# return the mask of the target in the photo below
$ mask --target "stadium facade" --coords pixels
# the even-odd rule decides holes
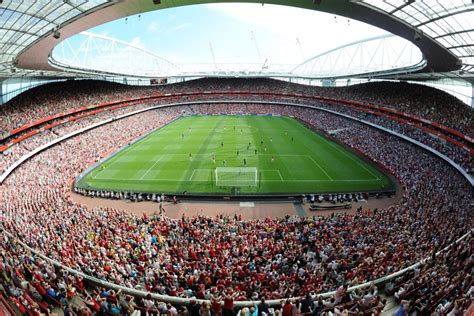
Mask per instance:
[[[47,81],[68,78],[99,78],[133,84],[150,84],[149,77],[172,82],[208,76],[271,77],[312,84],[329,85],[348,84],[381,79],[425,82],[454,94],[468,104],[472,104],[472,89],[474,57],[472,34],[473,3],[467,0],[437,2],[433,1],[399,1],[395,2],[338,0],[330,1],[269,1],[265,3],[285,5],[330,13],[371,24],[413,43],[422,52],[422,60],[410,65],[387,69],[374,69],[370,64],[356,72],[332,69],[322,70],[313,58],[292,69],[277,67],[252,67],[236,64],[224,71],[206,68],[181,69],[170,65],[152,73],[134,73],[131,79],[126,72],[114,73],[99,69],[82,69],[74,65],[55,60],[53,53],[54,47],[70,37],[98,25],[132,15],[168,8],[210,2],[206,1],[147,1],[133,1],[129,0],[117,1],[96,0],[83,2],[65,1],[34,2],[28,3],[20,1],[3,1],[0,7],[2,11],[0,28],[2,41],[1,48],[0,75],[3,79],[2,90],[2,102],[6,102],[19,92]]]
[[[335,304],[348,304],[359,309],[362,295],[371,299],[366,312],[380,313],[378,288],[395,297],[404,311],[403,298],[413,299],[419,314],[472,308],[472,209],[473,167],[472,108],[435,89],[393,81],[461,81],[473,86],[472,18],[474,7],[471,1],[400,1],[396,2],[325,0],[297,1],[297,7],[323,11],[374,24],[414,44],[423,53],[421,62],[390,69],[370,69],[348,73],[317,72],[319,58],[330,58],[331,50],[292,68],[229,69],[222,72],[207,70],[185,71],[150,52],[139,52],[166,63],[166,73],[130,73],[91,68],[58,60],[53,52],[60,42],[93,26],[137,13],[205,1],[60,1],[0,1],[2,41],[2,87],[16,86],[2,91],[4,102],[25,90],[32,89],[0,107],[7,114],[2,118],[0,228],[2,232],[2,283],[10,290],[7,296],[21,311],[62,308],[66,298],[54,288],[83,291],[87,287],[119,290],[142,299],[192,306],[190,297],[209,298],[204,291],[217,291],[231,301],[231,308],[254,307],[254,293],[264,289],[270,305],[282,308],[281,299],[315,293],[328,300],[327,310],[335,311]],[[378,165],[398,180],[400,203],[326,217],[296,216],[243,221],[238,217],[173,218],[154,213],[141,217],[109,208],[90,207],[78,202],[71,189],[75,177],[91,166],[104,174],[114,172],[104,158],[158,128],[190,113],[194,116],[249,114],[294,117]],[[84,197],[158,201],[156,191],[147,195],[84,189]],[[361,87],[326,89],[294,84],[319,80],[325,86],[368,80],[386,80]],[[136,179],[144,180],[162,158],[140,160],[146,155],[138,154],[142,167]],[[327,202],[358,201],[367,197],[359,191],[355,194],[326,194]],[[45,293],[35,297],[41,305],[17,299],[23,293],[38,293],[43,289]],[[86,33],[87,40],[102,40],[129,47],[127,43]],[[337,51],[369,45],[373,39],[337,47]],[[185,138],[184,129],[169,137],[172,147]],[[197,152],[181,153],[187,162],[198,162],[200,147]],[[132,87],[103,81],[142,83],[161,87]],[[101,292],[112,296],[102,309],[112,315],[114,292]],[[229,173],[227,182],[242,174],[242,169],[220,170]],[[256,169],[244,181],[252,186],[259,182]],[[188,180],[201,176],[197,168],[191,169]],[[214,164],[214,155],[204,151],[208,165]],[[274,4],[296,5],[294,1],[269,1]],[[282,173],[270,170],[277,181],[283,180]],[[272,152],[266,165],[278,164]],[[239,296],[229,293],[228,288],[241,289]],[[213,146],[223,148],[225,143],[213,140]],[[265,141],[278,141],[272,133]],[[50,81],[67,81],[36,87]],[[298,199],[315,199],[314,193]],[[186,81],[177,85],[165,85],[174,81]],[[220,182],[223,172],[213,175]],[[9,303],[0,299],[0,309]],[[168,206],[177,201],[167,197]],[[33,279],[46,279],[41,285]],[[269,78],[287,79],[289,83]]]

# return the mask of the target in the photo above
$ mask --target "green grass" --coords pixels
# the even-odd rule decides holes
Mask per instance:
[[[102,190],[178,193],[186,192],[190,194],[227,194],[232,192],[232,187],[217,187],[215,181],[215,167],[222,167],[225,159],[227,167],[244,167],[243,159],[247,159],[247,167],[256,167],[258,171],[257,185],[239,187],[240,194],[275,194],[298,193],[347,192],[360,192],[393,189],[393,182],[376,168],[345,148],[310,130],[296,120],[288,117],[252,116],[196,116],[181,118],[157,130],[113,155],[104,162],[89,170],[77,181],[77,187]],[[215,154],[215,164],[211,158]]]

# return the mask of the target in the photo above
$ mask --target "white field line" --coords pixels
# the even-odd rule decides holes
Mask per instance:
[[[96,180],[109,180],[124,181],[128,181],[147,182],[156,182],[154,183],[161,182],[180,182],[184,181],[191,182],[208,182],[211,180],[184,180],[176,178],[174,179],[145,179],[129,178],[125,179],[121,178],[101,178]]]
[[[278,169],[273,169],[259,170],[264,172],[269,171],[278,173],[280,180],[259,180],[262,182],[333,182],[365,182],[374,181],[371,179],[357,179],[339,180],[335,180],[313,159],[310,155],[288,154],[278,154],[279,157],[307,157],[324,173],[328,180],[314,179],[316,180],[284,180],[281,173]],[[158,179],[148,180],[144,179],[146,176],[156,165],[160,161],[166,156],[176,156],[189,155],[185,153],[176,153],[172,154],[162,154],[148,170],[138,179],[134,178],[126,179],[97,177],[106,169],[99,171],[92,179],[114,180],[149,181],[160,181],[165,182],[182,181],[178,179]],[[367,171],[377,180],[381,180],[372,171],[339,148],[324,139],[329,144],[345,155]],[[192,180],[197,170],[205,170],[207,171],[215,169],[194,169],[190,178],[185,181],[194,182],[205,182],[211,180]],[[257,154],[257,156],[274,156],[274,154]],[[209,154],[194,154],[194,156],[209,156]],[[114,161],[110,166],[117,161]]]
[[[97,179],[97,178],[99,175],[100,174],[106,169],[101,169],[103,170],[100,170],[97,174],[92,177],[93,179]],[[101,177],[100,179],[102,179]]]
[[[269,156],[286,157],[300,157],[305,156],[307,155],[291,154],[257,154],[257,156]]]
[[[119,161],[120,161],[120,159],[126,156],[132,152],[133,152],[133,150],[129,150],[130,148],[130,146],[129,146],[123,150],[118,152],[112,157],[105,159],[103,163],[104,165],[107,161],[107,168],[109,168]],[[137,147],[141,144],[144,139],[141,139],[136,143],[131,146],[137,145]],[[99,174],[106,169],[103,169],[92,178],[95,179],[96,179]]]
[[[196,169],[194,169],[193,172],[188,180],[188,181],[192,181],[192,179],[196,171]]]
[[[143,180],[148,173],[155,167],[157,163],[161,161],[161,159],[165,156],[163,155],[161,156],[160,156],[150,168],[141,176],[139,180]]]
[[[278,173],[279,176],[281,180],[259,180],[265,182],[272,181],[276,181],[280,182],[284,181],[282,176],[279,170],[277,169],[262,169],[257,171],[264,172],[273,172]]]
[[[332,180],[310,179],[305,179],[303,180],[259,180],[262,182],[316,182],[314,183],[321,182],[330,182],[334,183],[341,182],[372,182],[374,179],[358,179],[336,180]],[[97,180],[107,180],[126,181],[130,181],[153,182],[171,182],[184,181],[179,179],[141,179],[131,178],[126,179],[116,178],[101,178]],[[211,182],[211,180],[185,180],[191,182]]]
[[[329,179],[329,180],[333,181],[333,178],[318,164],[311,156],[307,155],[306,156],[323,172]]]
[[[139,146],[140,146],[146,142],[146,139],[151,135],[148,135],[148,136],[139,140],[135,143],[131,145],[125,145],[121,147],[117,150],[119,150],[119,152],[113,152],[116,154],[110,158],[111,162],[107,164],[109,168],[110,167],[120,160],[122,158],[128,155],[133,152],[134,152],[134,150],[130,150],[131,147],[136,147],[133,149],[139,148]],[[120,150],[120,149],[124,147],[124,146],[128,146],[122,150]],[[108,162],[108,158],[103,162]]]
[[[355,158],[348,154],[338,146],[328,141],[323,137],[320,137],[327,143],[337,150],[342,153],[347,157],[349,158],[361,167],[370,173],[376,180],[380,180],[380,177],[379,177],[375,174],[363,164],[362,164],[357,160]]]
[[[210,172],[208,171],[214,172],[215,170],[216,169],[203,168],[201,169],[197,168],[199,169],[194,169],[192,174],[188,180],[186,181],[192,181],[190,182],[197,181],[211,181],[209,180],[192,180],[192,179],[194,176],[196,171],[203,171]]]
[[[290,154],[257,154],[257,156],[266,156],[285,157],[302,157],[307,156],[309,155]],[[184,155],[188,156],[190,154],[188,153],[172,153],[168,154],[162,154],[158,155],[161,157],[166,156],[179,156]],[[192,154],[194,158],[194,156],[207,156],[211,157],[213,155],[208,153],[203,154],[195,153],[197,154]],[[195,169],[198,170],[213,170],[211,169]],[[244,142],[243,142],[242,144],[249,144]],[[254,155],[253,155],[251,156],[256,156]]]
[[[279,175],[279,176],[281,180],[282,182],[283,180],[283,178],[279,170],[276,170]]]

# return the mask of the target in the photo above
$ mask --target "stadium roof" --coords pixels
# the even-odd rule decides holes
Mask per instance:
[[[408,1],[396,0],[387,2],[375,0],[356,1],[340,0],[272,0],[265,3],[286,5],[315,10],[343,16],[377,26],[414,43],[422,52],[427,64],[421,69],[413,68],[395,76],[399,79],[421,80],[448,77],[463,78],[474,82],[474,12],[474,5],[471,0],[442,0]],[[204,0],[164,0],[160,1],[144,0],[94,0],[90,1],[80,0],[29,1],[11,0],[0,3],[0,77],[25,76],[75,76],[75,73],[61,71],[49,64],[48,59],[54,47],[61,41],[71,36],[101,24],[135,14],[166,8],[212,2]],[[375,76],[383,78],[395,78],[394,74],[381,72]],[[248,0],[244,2],[262,2]]]

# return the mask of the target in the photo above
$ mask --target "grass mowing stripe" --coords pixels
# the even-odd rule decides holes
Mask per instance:
[[[322,171],[325,176],[330,180],[334,180],[320,164],[315,161],[311,155],[305,155],[315,164],[318,169]],[[310,134],[308,134],[306,138],[305,136],[307,135],[302,133],[298,135],[297,140],[298,138],[301,143],[301,139],[300,138],[302,135],[305,141],[303,141],[301,146],[303,146],[309,151],[311,151],[311,149],[307,147],[306,143],[310,143],[310,141],[309,136],[313,136]],[[285,124],[289,127],[292,127],[287,125],[289,125],[291,121],[287,120],[285,120]],[[305,128],[304,126],[301,127]]]
[[[265,182],[309,182],[307,183],[315,182],[315,183],[319,182],[323,183],[326,182],[370,182],[374,180],[370,179],[347,179],[337,180],[321,179],[287,180],[283,179],[280,174],[281,179],[273,180],[269,179],[265,180],[259,180]],[[176,182],[176,179],[150,179],[122,178],[124,179],[118,178],[113,177],[111,178],[102,177],[95,179],[99,181],[104,180],[121,181],[152,182],[161,181]],[[189,179],[186,181],[195,182],[207,182],[210,180],[195,180]],[[207,170],[211,171],[211,169],[194,169],[197,170]],[[271,170],[278,174],[280,172],[277,170]],[[265,170],[268,171],[270,170]]]
[[[211,132],[207,134],[207,135],[203,140],[197,154],[201,154],[208,153],[208,148],[210,145],[210,143],[214,137],[214,133],[218,127],[219,128],[224,122],[225,121],[221,118],[220,118],[217,123],[218,124],[215,124]],[[193,170],[198,169],[202,164],[197,161],[193,161],[191,158],[191,163],[186,173],[185,174],[184,179],[190,179],[191,175],[190,176],[191,170]],[[182,184],[178,190],[178,192],[182,192],[187,191],[186,185],[186,181],[182,181]]]
[[[151,170],[155,167],[157,163],[161,161],[161,159],[165,156],[160,156],[154,163],[140,178],[140,180],[144,179],[146,176],[150,171]]]
[[[307,155],[312,162],[329,178],[329,180],[333,181],[334,179],[319,165],[311,156]]]
[[[151,192],[171,194],[179,194],[186,191],[190,194],[229,194],[235,191],[230,187],[216,187],[214,169],[223,166],[222,160],[226,160],[226,167],[242,167],[246,158],[247,167],[256,167],[258,172],[257,186],[239,187],[238,192],[248,194],[282,194],[336,192],[374,191],[393,188],[391,181],[377,169],[339,145],[310,130],[296,120],[285,117],[253,116],[197,116],[193,117],[183,117],[155,131],[108,159],[103,163],[107,168],[99,166],[91,170],[78,182],[77,186],[90,189],[105,190]],[[211,158],[214,152],[216,160],[214,164]],[[192,152],[192,159],[187,158]]]
[[[323,137],[321,137],[325,142],[331,146],[336,149],[341,153],[352,160],[353,161],[360,166],[370,173],[375,179],[379,180],[381,178],[376,175],[370,170],[366,167],[366,164],[364,164],[357,160],[351,155],[349,154],[338,145],[333,144]]]
[[[275,134],[275,130],[279,129],[281,134],[281,126],[284,122],[284,118],[280,117],[275,117],[274,120],[263,120],[259,123],[261,127],[263,125],[262,131],[259,135],[263,135],[264,143],[264,148],[273,153],[268,154],[272,158],[276,156],[277,161],[271,163],[273,169],[279,168],[281,172],[280,173],[280,178],[284,178],[286,180],[294,180],[294,172],[292,172],[289,165],[283,162],[281,158],[287,156],[289,151],[290,146],[286,142],[280,146],[276,146],[276,139],[273,141]],[[282,176],[282,172],[286,176],[284,177]],[[274,154],[279,153],[276,155]]]

